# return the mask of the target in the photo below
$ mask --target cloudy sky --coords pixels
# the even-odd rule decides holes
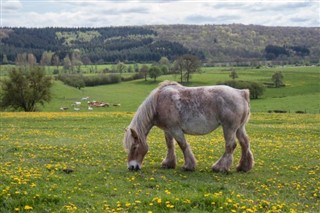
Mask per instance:
[[[270,0],[224,1],[208,0],[204,1],[200,0],[0,0],[0,23],[1,27],[44,27],[52,26],[59,27],[95,27],[118,26],[165,24],[230,24],[235,23],[271,26],[289,26],[320,27],[320,0],[306,0],[308,1],[296,0],[287,1],[279,0]]]

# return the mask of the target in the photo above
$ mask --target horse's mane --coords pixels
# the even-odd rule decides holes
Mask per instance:
[[[158,87],[152,91],[139,107],[136,112],[128,128],[131,128],[135,130],[139,137],[141,137],[143,143],[146,143],[146,136],[152,127],[153,125],[153,120],[154,116],[156,113],[157,100],[159,91],[160,90],[170,85],[181,85],[176,82],[167,80],[161,83],[160,83]],[[129,147],[130,149],[131,144],[125,144],[128,150]]]

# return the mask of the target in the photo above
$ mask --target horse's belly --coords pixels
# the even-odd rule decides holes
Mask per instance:
[[[186,119],[182,124],[182,129],[184,133],[194,135],[202,135],[207,134],[211,132],[216,129],[219,125],[219,122],[214,119],[210,119],[210,120],[200,116],[201,117],[195,117]]]

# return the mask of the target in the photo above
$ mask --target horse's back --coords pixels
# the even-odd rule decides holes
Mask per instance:
[[[212,131],[224,122],[234,122],[231,120],[237,120],[238,116],[242,117],[245,112],[248,105],[247,97],[248,95],[247,91],[238,90],[227,86],[216,86],[194,87],[184,87],[178,84],[170,84],[166,86],[162,86],[158,92],[157,111],[157,125],[162,128],[179,127],[185,132],[191,134],[205,134]]]

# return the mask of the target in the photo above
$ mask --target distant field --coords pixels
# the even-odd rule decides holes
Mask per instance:
[[[213,133],[205,136],[187,136],[198,162],[196,172],[183,172],[181,168],[183,161],[182,152],[177,148],[178,168],[171,170],[160,169],[160,164],[166,153],[165,144],[162,131],[157,128],[152,129],[148,138],[150,150],[145,159],[144,166],[140,172],[129,172],[126,167],[126,154],[122,146],[123,130],[129,123],[134,113],[123,112],[111,113],[88,112],[84,113],[51,113],[0,113],[0,212],[155,212],[237,212],[241,213],[264,212],[319,212],[320,186],[319,176],[320,172],[319,145],[320,114],[313,115],[253,113],[247,128],[255,161],[255,167],[248,173],[236,173],[235,168],[239,160],[240,148],[235,151],[235,160],[230,174],[213,173],[210,166],[222,155],[224,148],[223,137],[220,129]],[[73,171],[68,174],[62,171],[66,168]]]
[[[281,88],[267,88],[264,95],[260,99],[251,101],[251,110],[254,112],[266,112],[270,110],[284,110],[293,113],[296,111],[305,111],[308,113],[320,113],[320,71],[319,67],[279,67],[277,68],[264,68],[260,69],[244,68],[235,68],[239,76],[238,80],[246,80],[257,81],[262,83],[267,82],[271,82],[271,76],[276,71],[282,71],[284,75],[284,83],[288,86]],[[156,83],[149,79],[146,83],[143,79],[130,82],[125,82],[118,84],[94,87],[87,87],[80,90],[63,85],[61,82],[56,81],[53,88],[53,101],[40,110],[45,111],[59,111],[60,106],[69,107],[74,101],[78,101],[83,97],[89,96],[90,100],[103,101],[111,103],[120,103],[122,107],[115,107],[96,109],[94,111],[104,111],[109,112],[111,111],[134,112],[140,104],[150,92],[153,89],[163,80],[179,80],[179,78],[171,75],[160,76]],[[213,85],[220,81],[230,80],[229,75],[229,68],[203,68],[203,73],[193,75],[191,82],[188,86]],[[82,111],[87,111],[85,102],[83,102]]]

